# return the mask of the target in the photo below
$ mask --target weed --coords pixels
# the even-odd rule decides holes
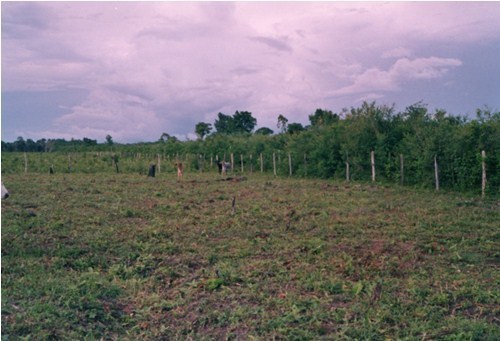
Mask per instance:
[[[498,202],[477,200],[449,193],[314,180],[278,179],[256,174],[241,182],[221,181],[212,173],[198,173],[182,184],[164,174],[152,179],[139,175],[55,174],[51,175],[9,174],[3,176],[13,195],[2,203],[2,337],[6,339],[252,339],[494,339],[500,332],[498,325],[498,225],[500,214]]]

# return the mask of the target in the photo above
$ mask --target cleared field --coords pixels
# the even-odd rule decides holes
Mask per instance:
[[[365,184],[312,180],[278,179],[254,174],[241,181],[222,181],[217,174],[186,174],[182,184],[171,173],[152,178],[138,175],[100,174],[9,175],[2,176],[12,195],[2,202],[2,338],[123,339],[319,339],[497,339],[499,334],[499,262],[500,202],[492,199],[486,201],[462,195]]]

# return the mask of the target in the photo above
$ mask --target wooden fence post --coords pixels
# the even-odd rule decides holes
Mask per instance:
[[[486,158],[486,154],[484,150],[481,152],[482,160],[482,198],[486,197],[485,196],[486,184],[487,179],[486,178],[486,161],[485,163]]]
[[[115,154],[112,156],[112,160],[115,167],[116,173],[119,173],[119,168],[118,161],[119,163],[119,158],[117,154]]]
[[[307,178],[307,155],[308,154],[304,153],[304,173]]]
[[[273,153],[273,168],[274,176],[276,176],[277,175],[276,170],[276,156],[274,151]]]
[[[262,174],[263,172],[263,156],[261,152],[260,154],[260,168]]]
[[[436,191],[439,191],[439,175],[437,159],[437,155],[435,155],[434,159],[435,177],[435,185]]]
[[[403,154],[400,154],[400,185],[403,186],[404,184],[404,158]]]
[[[372,178],[372,182],[375,182],[376,178],[375,169],[375,160],[374,151],[371,151],[371,162]]]
[[[250,155],[250,172],[252,175],[253,171],[253,157],[251,153]]]
[[[234,172],[234,154],[232,153],[230,154],[231,162],[231,172]]]
[[[24,172],[27,173],[28,171],[28,163],[27,154],[28,153],[24,152],[24,157],[25,165]]]
[[[346,160],[346,181],[349,182],[350,180],[350,167],[349,162],[350,161]]]
[[[291,155],[292,154],[288,153],[289,169],[289,175],[291,178],[292,174],[292,164]]]
[[[241,153],[240,155],[241,171],[241,173],[244,173],[244,167],[243,156]]]
[[[160,154],[157,154],[157,162],[158,174],[160,174],[161,170],[161,166],[160,161],[161,159]]]

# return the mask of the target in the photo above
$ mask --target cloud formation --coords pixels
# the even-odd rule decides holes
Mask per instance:
[[[411,60],[406,58],[399,59],[386,71],[375,68],[365,70],[360,74],[354,75],[352,84],[343,88],[333,91],[333,96],[340,95],[347,95],[359,93],[368,93],[376,91],[383,92],[391,92],[400,91],[402,85],[411,80],[428,80],[441,78],[452,68],[462,65],[461,61],[457,59],[432,57],[430,58],[420,58]],[[380,94],[377,98],[382,98]]]
[[[95,138],[102,141],[108,133],[118,142],[156,141],[163,132],[183,138],[194,138],[194,125],[200,121],[213,123],[218,113],[232,114],[237,110],[251,111],[258,121],[258,126],[275,128],[278,115],[283,114],[292,122],[307,124],[307,116],[319,107],[336,111],[360,104],[359,100],[374,100],[405,106],[421,100],[434,107],[446,108],[462,115],[482,105],[500,106],[499,99],[485,93],[457,97],[455,93],[479,91],[474,82],[481,82],[481,75],[474,76],[475,68],[472,51],[486,56],[499,52],[500,42],[500,3],[320,3],[144,2],[2,2],[2,140],[12,140],[19,136],[37,139],[54,137]],[[47,94],[30,108],[19,109],[21,100],[29,101],[36,92]],[[499,75],[499,65],[483,65],[481,72]],[[36,121],[19,117],[46,117],[49,126],[36,125]],[[432,95],[438,91],[422,91],[422,83],[429,89],[439,89],[440,96]],[[55,110],[40,110],[51,104]],[[491,91],[500,90],[497,82]],[[85,96],[72,96],[76,92]]]

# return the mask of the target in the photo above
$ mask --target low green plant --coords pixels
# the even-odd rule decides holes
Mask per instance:
[[[495,339],[500,332],[498,325],[498,241],[499,201],[493,198],[484,200],[459,194],[329,180],[282,179],[254,173],[240,182],[222,181],[216,173],[186,173],[183,183],[167,173],[153,179],[137,174],[8,174],[3,177],[12,195],[2,202],[2,339],[226,339]]]

